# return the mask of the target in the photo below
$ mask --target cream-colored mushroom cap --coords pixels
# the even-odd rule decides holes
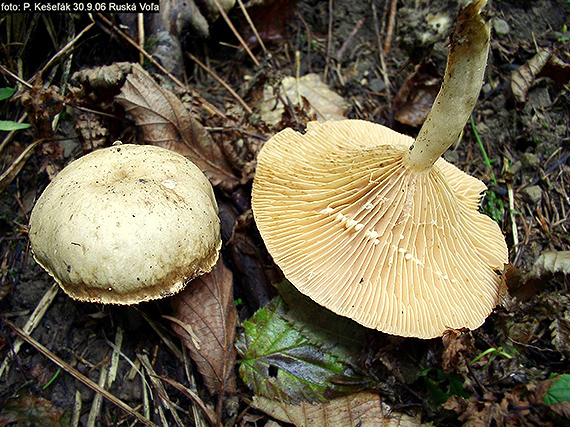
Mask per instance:
[[[406,159],[413,139],[379,125],[359,120],[347,120],[336,122],[310,123],[305,135],[286,128],[267,141],[258,156],[258,164],[253,186],[252,205],[257,226],[273,259],[294,286],[318,303],[340,315],[348,317],[367,327],[400,336],[426,338],[441,336],[447,329],[478,328],[501,298],[500,273],[509,259],[503,233],[495,222],[477,210],[485,186],[481,181],[469,176],[441,158],[430,169],[418,172],[407,166]]]
[[[188,280],[211,270],[217,259],[221,243],[218,210],[211,184],[198,167],[181,155],[163,148],[139,145],[119,145],[92,152],[71,163],[59,173],[40,196],[31,214],[29,238],[35,259],[58,282],[68,295],[78,300],[103,303],[130,304],[165,297],[180,291]]]

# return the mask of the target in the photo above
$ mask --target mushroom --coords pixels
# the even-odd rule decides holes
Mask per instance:
[[[65,167],[46,188],[39,198],[31,214],[29,236],[34,258],[59,284],[70,297],[83,301],[119,304],[131,304],[165,297],[180,291],[188,280],[210,271],[216,262],[221,245],[220,228],[217,205],[211,184],[197,166],[180,154],[155,146],[124,144],[98,150],[84,156]]]
[[[478,328],[502,297],[501,272],[508,261],[508,251],[503,234],[495,221],[477,211],[485,186],[482,182],[466,174],[440,157],[457,138],[472,111],[482,84],[489,43],[489,27],[479,13],[485,1],[476,1],[461,11],[451,47],[444,82],[428,118],[416,140],[380,125],[359,120],[318,123],[309,123],[305,135],[287,128],[269,139],[260,151],[252,193],[252,207],[257,226],[269,252],[288,280],[301,292],[337,314],[348,317],[365,326],[398,336],[426,338],[441,336],[447,329]]]

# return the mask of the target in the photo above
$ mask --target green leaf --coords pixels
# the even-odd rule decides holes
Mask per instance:
[[[302,401],[325,401],[330,398],[361,388],[362,378],[354,372],[353,368],[331,353],[313,343],[304,335],[299,327],[288,320],[286,307],[281,297],[276,297],[265,307],[257,311],[253,318],[243,323],[244,331],[238,338],[236,345],[237,350],[242,359],[240,363],[240,374],[245,383],[258,395],[288,403],[298,403]]]
[[[13,121],[6,121],[0,120],[0,131],[5,131],[20,130],[29,128],[31,125],[28,123],[20,123]]]
[[[336,356],[347,363],[357,367],[358,357],[362,348],[362,343],[366,341],[367,329],[350,319],[340,316],[317,304],[309,298],[302,294],[287,281],[275,285],[288,308],[284,317],[311,342],[323,350]]]
[[[16,87],[12,88],[8,88],[10,87],[6,88],[0,88],[0,101],[10,98],[16,91],[17,89]]]
[[[556,381],[552,383],[552,384],[544,396],[543,401],[546,405],[552,405],[558,403],[566,402],[570,402],[570,374],[562,374]]]

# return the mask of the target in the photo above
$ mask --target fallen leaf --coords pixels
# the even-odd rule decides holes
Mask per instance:
[[[172,328],[179,335],[189,352],[204,380],[205,384],[212,394],[235,393],[236,389],[234,369],[236,355],[234,347],[234,342],[237,314],[233,299],[233,278],[230,270],[224,267],[221,256],[212,271],[191,281],[184,290],[171,299],[174,312],[173,317],[166,317],[173,321]]]
[[[231,189],[238,185],[239,181],[232,170],[230,165],[219,147],[213,140],[200,123],[195,119],[174,94],[163,88],[138,64],[133,64],[131,73],[127,77],[119,95],[115,98],[135,120],[136,125],[141,128],[144,140],[147,144],[157,145],[177,152],[187,157],[199,167],[211,181],[212,185],[221,187],[225,189]]]
[[[303,402],[297,405],[284,403],[259,396],[254,396],[252,406],[283,422],[291,423],[298,427],[307,427],[311,426],[328,427],[348,426],[373,427],[417,427],[422,425],[420,417],[413,417],[405,414],[393,412],[382,401],[378,394],[371,392],[361,392],[353,395],[336,398],[326,403],[314,404]]]
[[[50,401],[39,396],[35,396],[26,391],[20,391],[17,397],[8,399],[4,403],[0,404],[0,426],[35,426],[33,425],[48,427],[65,426],[69,426],[69,414],[59,408]]]
[[[283,317],[305,336],[310,342],[326,352],[334,355],[344,362],[356,368],[359,364],[359,359],[367,334],[368,329],[346,317],[339,316],[331,311],[317,304],[313,300],[302,294],[289,282],[285,281],[276,285],[280,295],[286,304],[288,309],[283,313]]]
[[[276,125],[280,121],[285,109],[283,101],[288,104],[302,106],[304,98],[308,103],[310,107],[307,115],[316,116],[316,120],[339,120],[344,118],[344,114],[347,107],[346,101],[342,97],[332,90],[324,83],[319,75],[312,73],[304,76],[297,80],[295,77],[287,77],[283,79],[280,85],[277,89],[272,86],[266,86],[264,90],[264,99],[261,104],[260,109],[260,113],[262,120],[271,125]]]
[[[432,66],[424,62],[408,77],[397,92],[394,102],[394,108],[395,112],[394,119],[401,123],[411,126],[419,126],[423,124],[427,117],[439,90],[441,78],[437,76],[437,70]]]
[[[286,307],[281,297],[276,297],[265,307],[257,311],[253,318],[243,323],[244,331],[237,339],[236,347],[242,359],[240,363],[240,374],[245,383],[258,395],[288,403],[325,401],[329,398],[348,393],[362,387],[362,377],[355,373],[351,366],[340,358],[315,344],[305,335],[300,323],[291,323],[286,316]]]
[[[524,64],[514,71],[511,76],[511,90],[515,100],[519,103],[525,103],[527,98],[528,92],[537,77],[553,53],[549,50],[540,50],[540,51]]]
[[[110,65],[85,69],[74,73],[71,79],[73,83],[95,89],[99,89],[114,88],[123,82],[125,78],[132,70],[134,64],[127,62],[118,62]]]
[[[545,285],[556,274],[570,275],[570,251],[550,251],[542,254],[538,257],[530,270],[526,272],[517,269],[511,266],[506,272],[505,276],[506,284],[512,297],[516,297],[520,301],[527,301],[533,296],[542,291]]]
[[[542,254],[538,257],[529,273],[528,277],[539,277],[561,273],[566,275],[570,274],[570,251],[550,251]]]
[[[570,374],[562,374],[556,378],[550,385],[543,397],[543,402],[547,405],[551,405],[564,402],[569,403],[570,401]]]

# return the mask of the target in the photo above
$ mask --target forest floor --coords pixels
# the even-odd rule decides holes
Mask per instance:
[[[287,126],[303,132],[308,121],[321,116],[369,120],[415,137],[438,91],[445,68],[449,35],[458,12],[457,2],[446,0],[361,1],[279,0],[246,7],[264,44],[260,45],[237,3],[228,13],[250,54],[220,16],[216,21],[200,2],[206,21],[191,20],[187,2],[172,1],[170,11],[145,16],[145,47],[164,66],[163,70],[136,48],[137,32],[136,14],[0,14],[0,88],[18,88],[12,97],[0,102],[0,119],[30,123],[31,127],[11,133],[0,131],[1,200],[0,218],[0,425],[193,425],[421,425],[570,425],[570,282],[564,274],[570,267],[570,159],[570,4],[568,0],[494,1],[487,7],[492,23],[492,40],[485,83],[472,116],[459,141],[443,157],[489,186],[481,210],[496,220],[508,241],[510,265],[504,277],[510,294],[479,329],[428,340],[395,337],[360,327],[321,309],[283,285],[283,278],[267,253],[251,215],[250,198],[257,153],[266,140]],[[34,203],[52,178],[72,160],[116,141],[154,143],[161,138],[148,132],[149,122],[173,113],[191,116],[197,132],[177,137],[177,127],[159,130],[174,142],[168,147],[216,167],[205,172],[213,183],[221,213],[224,267],[219,264],[213,278],[201,280],[190,293],[130,307],[78,302],[69,298],[34,260],[30,250],[27,225]],[[209,306],[203,289],[213,289],[215,308],[202,314],[213,332],[198,345],[175,322],[198,322],[197,306]],[[275,88],[286,81],[298,83],[305,99],[300,105],[292,101],[276,112]],[[133,66],[97,67],[140,62],[148,72],[129,87],[125,82]],[[174,93],[181,102],[172,107],[167,94]],[[109,392],[102,399],[93,382]],[[144,101],[133,101],[136,91],[143,94]]]

